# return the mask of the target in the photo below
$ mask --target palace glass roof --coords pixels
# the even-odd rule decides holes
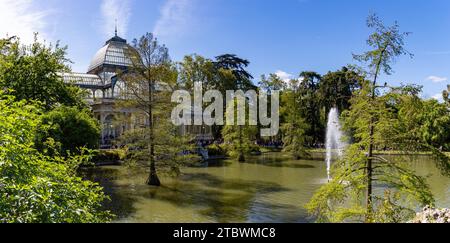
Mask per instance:
[[[99,87],[103,86],[103,83],[100,77],[96,75],[79,73],[61,73],[60,76],[62,77],[64,82],[67,83],[77,85],[83,87]]]
[[[127,44],[126,40],[123,39],[117,36],[116,36],[106,42],[105,46],[100,49],[96,54],[92,60],[87,73],[94,73],[97,68],[108,65],[120,67],[128,67],[132,65],[131,59],[128,56],[131,50],[132,52],[132,47]]]

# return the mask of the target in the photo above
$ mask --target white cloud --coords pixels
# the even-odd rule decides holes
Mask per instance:
[[[0,0],[0,14],[1,18],[0,25],[0,38],[8,36],[15,36],[20,37],[21,41],[25,43],[31,43],[34,39],[34,33],[39,32],[40,39],[48,39],[49,37],[47,31],[48,24],[47,20],[51,10],[39,10],[34,6],[35,0]]]
[[[448,78],[444,77],[433,76],[429,76],[427,79],[428,81],[432,81],[434,83],[439,83],[444,82],[448,80]]]
[[[123,37],[126,37],[131,16],[132,13],[131,8],[131,0],[102,0],[101,8],[102,20],[102,31],[105,37],[105,38],[109,38],[113,36],[115,26],[117,21],[118,34]]]
[[[275,76],[276,75],[285,82],[288,83],[292,78],[293,80],[294,75],[291,74],[281,70],[279,70],[275,72]]]
[[[196,0],[166,0],[166,1],[160,11],[160,16],[155,25],[153,32],[157,37],[162,37],[179,36],[187,32],[189,28],[192,23],[193,15],[193,2]]]
[[[432,99],[438,100],[439,102],[443,102],[444,101],[443,96],[443,94],[441,93],[439,93],[437,94],[433,96],[432,95]]]

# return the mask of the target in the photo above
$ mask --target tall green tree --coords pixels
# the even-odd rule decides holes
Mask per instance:
[[[122,141],[130,147],[130,159],[139,162],[148,162],[150,167],[150,171],[147,184],[153,186],[160,186],[161,184],[158,174],[158,169],[164,170],[168,168],[172,172],[178,172],[180,163],[187,157],[179,154],[189,147],[185,139],[180,137],[177,128],[172,125],[170,111],[173,107],[171,100],[171,96],[178,83],[178,76],[177,71],[169,57],[168,49],[157,41],[150,32],[138,39],[133,41],[134,50],[128,53],[132,61],[132,66],[128,72],[120,75],[126,84],[125,95],[129,98],[118,105],[124,108],[133,109],[136,111],[134,115],[137,119],[145,121],[137,128],[129,131],[123,136]]]
[[[404,39],[411,33],[401,32],[397,23],[390,27],[386,27],[376,15],[372,15],[368,17],[367,26],[374,29],[374,33],[369,38],[366,43],[374,49],[361,55],[354,55],[354,58],[359,61],[367,64],[370,73],[372,77],[371,90],[371,95],[370,100],[374,101],[376,100],[378,80],[379,76],[383,73],[390,75],[392,72],[391,64],[401,55],[409,54],[404,48]],[[366,220],[370,222],[373,209],[372,203],[373,185],[373,161],[375,125],[377,121],[376,113],[374,112],[371,116],[369,123],[369,144],[368,148],[367,175],[367,197],[366,201],[367,205],[367,211]]]
[[[80,164],[90,159],[85,156],[79,156],[64,158],[56,156],[50,157],[37,151],[34,147],[34,143],[41,109],[27,101],[16,102],[13,97],[0,94],[0,144],[0,186],[0,223],[87,223],[108,222],[111,218],[111,214],[102,210],[101,203],[107,199],[101,187],[96,184],[76,176],[76,170]]]
[[[300,75],[301,82],[299,84],[298,92],[300,96],[300,109],[302,116],[309,125],[306,134],[311,140],[309,145],[312,146],[316,145],[324,141],[325,133],[324,123],[322,122],[321,115],[321,106],[319,96],[319,87],[322,77],[318,73],[314,72],[302,72]]]
[[[234,91],[241,90],[245,92],[249,90],[256,90],[256,86],[252,82],[253,77],[247,69],[250,64],[248,60],[241,58],[234,54],[225,54],[216,57],[214,63],[215,72],[215,77],[213,82],[208,88],[217,90],[221,92],[225,98],[226,91]],[[227,129],[225,127],[215,126],[214,128],[216,135],[220,129],[222,132]],[[236,128],[240,131],[239,133],[243,132],[244,127],[239,126]],[[226,104],[224,101],[224,110],[232,104]]]
[[[75,106],[85,108],[86,104],[83,100],[83,93],[79,88],[64,83],[59,73],[70,71],[67,65],[70,61],[66,57],[67,47],[61,47],[58,42],[55,46],[51,45],[48,46],[39,42],[36,35],[34,43],[27,45],[22,45],[18,39],[14,38],[3,40],[0,52],[0,59],[2,59],[2,65],[0,65],[0,87],[19,100],[37,101],[41,102],[46,110],[50,110],[61,104],[69,106]]]
[[[229,90],[240,90],[244,91],[252,90],[256,90],[256,86],[252,82],[253,76],[245,69],[249,66],[250,61],[241,58],[233,54],[225,54],[220,56],[216,57],[215,66],[218,75],[216,88],[224,94]],[[244,126],[235,124],[228,124],[222,129],[222,134],[226,143],[227,143],[230,151],[233,157],[237,157],[240,162],[245,162],[245,156],[250,150],[252,142],[251,139],[256,140],[257,127],[248,124]],[[228,106],[236,107],[236,104],[233,100],[233,103],[225,104],[225,109]]]
[[[309,154],[306,149],[312,138],[307,135],[308,128],[309,130],[309,125],[306,121],[302,115],[301,96],[299,92],[299,80],[292,80],[289,86],[282,94],[282,103],[281,114],[283,122],[282,123],[282,132],[284,147],[283,151],[289,153],[296,159],[308,158]]]

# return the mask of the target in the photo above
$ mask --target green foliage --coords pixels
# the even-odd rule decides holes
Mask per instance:
[[[278,75],[274,74],[269,74],[268,78],[264,75],[262,75],[261,80],[259,83],[259,87],[263,90],[270,94],[275,90],[283,90],[287,88],[287,85]]]
[[[445,104],[441,104],[435,100],[428,100],[424,101],[416,96],[398,97],[403,100],[399,102],[398,113],[399,119],[401,122],[397,128],[409,136],[402,139],[420,139],[420,144],[425,144],[437,148],[448,150],[450,150],[450,130],[448,129],[450,126],[450,112]]]
[[[13,98],[1,95],[0,101],[0,153],[0,222],[7,223],[90,223],[110,221],[111,217],[110,212],[102,212],[101,203],[107,199],[98,185],[89,181],[85,181],[75,176],[77,165],[89,159],[87,155],[72,156],[67,158],[56,157],[49,157],[37,151],[34,147],[34,142],[40,110],[24,101],[15,102]]]
[[[321,105],[319,93],[319,87],[322,77],[318,73],[312,72],[302,72],[300,75],[301,82],[298,83],[298,87],[297,91],[298,93],[297,101],[299,104],[297,109],[305,120],[305,122],[309,125],[306,129],[306,135],[311,139],[308,145],[313,146],[318,144],[324,141],[325,133],[325,119],[321,119]]]
[[[372,83],[364,82],[362,88],[356,92],[350,102],[351,109],[343,113],[344,126],[352,135],[354,142],[347,150],[343,158],[334,165],[332,181],[320,189],[306,207],[310,213],[317,216],[319,221],[340,222],[344,221],[387,222],[407,222],[414,214],[414,210],[417,206],[433,205],[434,199],[425,178],[416,175],[408,164],[409,156],[383,157],[374,154],[375,149],[391,149],[401,151],[405,154],[417,151],[431,151],[435,156],[438,168],[447,176],[450,172],[449,158],[433,146],[435,142],[444,140],[446,136],[443,127],[448,126],[448,113],[437,104],[424,102],[417,98],[420,88],[413,86],[394,88],[388,92],[378,92],[377,79],[382,72],[388,75],[392,73],[391,65],[397,57],[408,53],[404,48],[404,39],[409,33],[401,33],[397,23],[390,27],[385,27],[375,14],[368,17],[368,26],[375,30],[366,43],[375,49],[367,52],[362,55],[354,55],[355,59],[367,63],[369,73],[373,78]],[[384,190],[384,197],[382,192],[373,190],[377,188]]]
[[[219,83],[217,80],[217,75],[214,63],[210,60],[198,55],[193,55],[189,56],[185,56],[183,60],[179,65],[179,82],[182,87],[187,90],[194,90],[194,82],[201,82],[205,91],[214,87]]]
[[[254,152],[257,130],[257,126],[238,126],[236,125],[232,126],[228,125],[223,128],[223,135],[226,147],[229,155],[233,158],[241,160],[245,160],[245,155],[249,155],[252,152]]]
[[[248,116],[246,116],[245,125],[237,125],[237,121],[233,124],[226,124],[223,129],[222,133],[227,151],[231,157],[237,159],[241,162],[245,162],[245,156],[249,154],[254,151],[258,130],[257,126],[253,126],[249,124]],[[232,110],[235,114],[235,118],[237,118],[237,110],[236,108],[238,104],[236,100],[230,104],[227,110]],[[246,111],[248,111],[248,104],[246,104]],[[248,112],[245,113],[248,114]]]
[[[252,90],[256,90],[256,89],[251,80],[253,79],[252,75],[245,69],[251,64],[248,60],[243,59],[233,54],[225,54],[217,57],[214,63],[215,67],[219,72],[219,77],[218,81],[226,81],[217,84],[223,88],[218,90],[223,92],[227,90],[245,90],[243,91]],[[226,75],[225,77],[221,77],[220,75],[223,74],[223,71],[230,71],[232,75]]]
[[[147,184],[153,186],[161,186],[158,171],[166,172],[177,175],[180,173],[180,167],[189,162],[192,157],[184,154],[183,151],[189,151],[193,148],[189,143],[189,138],[181,137],[179,131],[171,122],[171,115],[169,111],[173,109],[174,105],[171,101],[172,92],[178,88],[178,73],[176,67],[170,60],[167,48],[159,43],[150,32],[138,39],[133,41],[134,51],[129,54],[133,62],[129,72],[120,75],[127,85],[124,96],[130,99],[118,102],[118,107],[134,110],[133,116],[139,121],[144,121],[135,129],[127,131],[121,138],[120,142],[128,148],[127,162],[130,164],[139,164],[144,163],[150,166],[150,171]],[[128,116],[123,119],[129,119]]]
[[[180,63],[178,72],[179,76],[179,83],[185,90],[193,91],[194,82],[199,82],[203,84],[204,91],[213,89],[221,91],[224,95],[227,90],[238,90],[240,89],[245,90],[256,89],[251,80],[253,78],[250,73],[246,70],[250,62],[231,54],[227,54],[216,57],[215,61],[203,57],[198,55],[185,56],[182,62]]]
[[[421,100],[409,92],[402,92],[398,89],[378,97],[374,100],[370,99],[370,89],[366,87],[357,92],[351,102],[353,108],[343,114],[345,129],[353,131],[354,142],[347,150],[344,157],[334,165],[333,174],[333,180],[319,191],[307,206],[309,212],[317,216],[320,221],[331,222],[353,221],[360,222],[367,218],[367,211],[363,202],[366,196],[367,185],[367,166],[369,157],[366,152],[372,141],[376,148],[403,151],[404,156],[393,156],[383,157],[374,155],[371,159],[373,160],[373,180],[376,186],[382,188],[383,193],[379,191],[373,194],[371,222],[405,222],[414,216],[414,209],[418,206],[433,205],[434,200],[425,178],[415,175],[415,171],[410,168],[408,163],[411,158],[406,154],[419,151],[429,151],[435,153],[438,167],[446,174],[450,171],[449,158],[427,144],[421,131],[422,116],[416,109],[430,102]],[[375,114],[374,133],[372,140],[367,128]],[[412,101],[420,104],[412,105]]]
[[[36,138],[36,148],[40,151],[50,155],[61,155],[66,156],[69,154],[74,154],[79,153],[82,148],[97,149],[99,144],[100,130],[100,126],[97,120],[93,118],[89,110],[80,110],[76,107],[71,107],[61,106],[41,116]]]
[[[158,139],[153,141],[155,165],[159,172],[174,176],[178,176],[181,172],[181,168],[192,162],[193,156],[182,154],[183,151],[193,151],[193,146],[188,143],[189,139],[179,135],[179,130],[169,122],[168,117],[163,120],[158,120],[153,127],[154,134]],[[125,158],[125,162],[130,165],[134,165],[147,164],[149,155],[148,142],[151,135],[150,129],[146,128],[140,128],[126,132],[120,139],[120,142],[128,148]]]
[[[307,151],[306,148],[312,139],[307,133],[309,125],[306,121],[302,116],[301,106],[300,102],[301,98],[300,94],[298,91],[298,87],[297,83],[292,83],[291,87],[282,94],[282,103],[281,114],[283,117],[283,123],[281,128],[283,135],[283,139],[284,147],[283,151],[292,154],[293,158],[298,159],[311,157]]]
[[[38,42],[36,37],[34,43],[28,46],[22,45],[17,39],[4,40],[0,46],[0,57],[1,61],[0,70],[0,86],[3,90],[7,90],[8,94],[15,96],[18,100],[37,101],[41,102],[46,110],[50,110],[56,107],[60,104],[70,106],[76,106],[82,108],[87,107],[82,98],[84,94],[79,88],[64,83],[59,73],[68,71],[66,55],[67,47],[60,47],[59,44],[47,46]]]
[[[319,94],[321,102],[321,106],[325,108],[326,114],[334,107],[338,108],[339,111],[344,111],[350,109],[350,100],[352,96],[354,91],[360,89],[361,84],[364,80],[364,78],[351,68],[344,67],[340,70],[335,72],[330,72],[323,76],[321,81],[319,85]]]
[[[200,82],[203,86],[203,92],[210,90],[219,90],[224,96],[227,90],[242,90],[246,91],[251,89],[256,90],[256,89],[251,80],[253,78],[250,73],[246,70],[250,63],[249,61],[232,54],[225,54],[215,58],[215,61],[196,55],[186,56],[183,61],[179,65],[179,85],[186,90],[193,92],[193,87],[195,82]],[[224,136],[223,131],[227,130],[222,126],[213,126],[212,128],[214,137],[218,139]],[[226,108],[226,104],[224,104],[224,111]]]
[[[353,55],[355,60],[368,64],[367,67],[370,75],[374,76],[376,80],[381,71],[388,75],[392,74],[393,71],[391,65],[395,60],[396,57],[407,54],[411,56],[413,55],[404,49],[404,39],[411,33],[407,32],[401,32],[399,24],[396,22],[391,26],[385,26],[376,14],[371,14],[367,20],[367,26],[375,31],[369,36],[366,44],[374,49],[361,55]]]
[[[348,66],[334,72],[328,72],[324,77],[314,72],[302,72],[298,79],[294,79],[287,83],[275,74],[271,74],[267,77],[263,75],[259,84],[261,89],[270,93],[274,90],[282,90],[282,100],[281,109],[283,110],[281,119],[284,124],[284,138],[288,144],[298,143],[292,148],[287,148],[286,151],[295,151],[299,146],[303,146],[315,147],[324,143],[326,131],[325,125],[328,113],[333,107],[337,107],[340,111],[344,111],[350,108],[350,102],[353,92],[361,88],[364,78],[355,67]],[[298,134],[287,137],[285,136],[293,134],[287,130],[300,132]],[[293,115],[289,114],[294,110],[297,114]],[[302,150],[299,154],[306,155]],[[299,141],[293,141],[295,137]],[[294,90],[297,94],[292,94]]]

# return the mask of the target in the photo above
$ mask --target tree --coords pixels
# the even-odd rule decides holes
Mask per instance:
[[[441,104],[436,100],[422,100],[416,96],[403,97],[403,100],[398,107],[399,117],[403,122],[404,126],[399,127],[405,134],[409,133],[413,138],[420,138],[421,143],[434,148],[438,148],[441,150],[450,150],[450,132],[448,128],[450,127],[450,112],[445,104]]]
[[[61,106],[43,115],[40,120],[36,140],[36,146],[39,151],[50,153],[47,155],[59,155],[66,156],[79,153],[84,148],[93,149],[97,149],[99,144],[100,130],[100,126],[97,120],[93,118],[89,110],[80,110],[75,107],[71,107]],[[49,151],[55,149],[56,147],[56,151]]]
[[[325,132],[324,125],[321,118],[321,106],[319,97],[318,93],[319,87],[322,77],[318,73],[314,72],[302,72],[300,75],[301,82],[299,84],[298,92],[300,96],[299,105],[302,117],[303,117],[309,126],[306,132],[306,135],[311,138],[310,144],[308,145],[312,146],[316,145],[323,141],[324,141]]]
[[[398,23],[396,23],[390,27],[386,27],[376,15],[372,15],[368,17],[367,24],[369,28],[374,28],[375,32],[370,36],[367,42],[368,45],[375,49],[360,55],[354,55],[354,57],[357,61],[368,63],[369,72],[373,77],[371,88],[371,100],[375,102],[377,91],[377,81],[382,71],[389,76],[392,71],[391,65],[398,56],[409,54],[404,48],[404,38],[411,33],[404,33],[400,32]],[[373,209],[372,207],[373,179],[373,158],[375,126],[376,118],[374,113],[370,118],[369,127],[369,141],[368,152],[367,175],[367,211],[366,220],[370,222]]]
[[[211,60],[198,55],[193,55],[189,56],[185,56],[183,60],[179,65],[178,72],[179,70],[179,85],[193,96],[195,83],[201,83],[203,89],[202,91],[204,95],[208,90],[219,89],[223,89],[222,84],[230,82],[226,82],[229,81],[233,82],[233,74],[227,77],[226,74],[223,74],[224,70],[220,70],[216,69],[215,63]],[[212,132],[215,139],[219,139],[222,137],[221,133],[223,126],[213,125],[212,128]],[[208,104],[203,104],[205,109]],[[225,103],[224,108],[225,110]]]
[[[194,91],[194,84],[199,81],[202,85],[205,92],[207,90],[211,87],[214,87],[215,85],[216,72],[214,63],[210,60],[198,55],[193,55],[189,56],[185,56],[183,60],[179,65],[179,81],[181,86],[187,90]]]
[[[133,41],[134,50],[128,53],[132,61],[132,66],[128,72],[120,75],[126,84],[125,97],[129,98],[118,105],[122,107],[136,110],[134,116],[137,118],[142,117],[146,121],[137,128],[129,131],[123,136],[122,141],[130,147],[131,159],[137,161],[148,161],[150,166],[150,173],[147,182],[148,185],[155,186],[161,185],[157,169],[162,169],[169,168],[173,173],[179,170],[179,162],[188,159],[188,157],[180,155],[183,151],[190,149],[189,145],[184,146],[188,140],[179,136],[178,130],[172,124],[170,119],[172,115],[168,111],[172,110],[173,106],[171,102],[171,93],[176,87],[178,79],[177,70],[171,62],[169,57],[168,50],[164,45],[160,45],[151,33],[147,33],[138,40]]]
[[[258,131],[257,126],[252,126],[249,122],[248,116],[245,120],[246,125],[237,125],[237,121],[233,124],[226,124],[223,129],[222,133],[227,150],[231,157],[238,159],[239,162],[245,162],[246,160],[245,156],[252,152],[252,148],[256,147],[255,142]],[[235,99],[232,103],[229,104],[228,111],[232,110],[235,114],[235,117],[237,117],[237,108],[238,103]],[[245,104],[245,110],[248,111],[248,106],[249,105]],[[248,112],[245,113],[248,114]]]
[[[274,74],[269,74],[268,78],[264,75],[261,76],[261,80],[259,83],[259,87],[263,90],[270,94],[275,90],[282,90],[286,89],[287,85],[278,75]]]
[[[67,47],[61,47],[58,42],[55,46],[51,45],[47,46],[38,42],[36,35],[34,43],[28,46],[22,45],[17,39],[13,38],[2,41],[0,58],[2,59],[2,65],[0,65],[0,86],[3,90],[7,90],[8,94],[15,96],[18,100],[37,101],[41,102],[46,110],[50,110],[56,107],[60,104],[70,106],[76,106],[82,108],[86,108],[86,104],[83,100],[83,92],[78,88],[71,85],[65,84],[59,74],[70,70],[66,64],[70,61],[66,57],[66,53]]]
[[[225,54],[216,57],[214,63],[212,61],[213,67],[208,69],[207,73],[212,73],[212,79],[208,81],[207,86],[203,87],[210,90],[216,90],[220,91],[224,96],[227,91],[233,90],[234,91],[241,90],[245,91],[252,90],[256,90],[255,86],[252,82],[253,76],[245,69],[250,65],[249,61],[241,58],[236,55],[232,54]],[[213,128],[213,132],[216,139],[218,139],[223,136],[222,132],[225,127],[214,125]],[[227,106],[224,101],[224,110],[226,110]]]
[[[347,149],[343,158],[334,165],[333,174],[333,180],[318,191],[307,206],[309,212],[318,216],[320,221],[340,221],[391,222],[398,222],[411,218],[417,205],[432,205],[434,200],[426,181],[423,177],[417,176],[407,163],[408,157],[401,156],[395,157],[383,157],[375,155],[374,150],[388,148],[400,151],[407,154],[419,151],[429,151],[434,154],[438,165],[444,175],[448,175],[450,171],[449,158],[430,145],[425,143],[417,134],[405,129],[400,129],[410,126],[402,118],[401,107],[407,107],[404,100],[414,100],[418,92],[415,87],[404,87],[396,88],[381,93],[377,92],[377,80],[382,71],[389,75],[392,71],[391,64],[398,56],[408,53],[403,49],[405,33],[400,33],[398,23],[391,27],[385,27],[376,16],[370,16],[368,20],[368,27],[375,27],[375,33],[370,36],[368,43],[376,49],[360,56],[355,56],[356,59],[369,62],[369,67],[373,78],[373,82],[364,82],[362,88],[356,92],[350,102],[352,107],[343,114],[344,124],[347,131],[352,131],[354,143]],[[384,196],[373,192],[374,183],[385,190]]]
[[[301,102],[301,97],[299,93],[298,80],[292,80],[291,84],[289,89],[285,90],[282,95],[282,100],[283,106],[281,112],[284,121],[282,127],[284,148],[283,152],[291,153],[294,159],[308,158],[309,154],[306,149],[307,144],[310,142],[311,138],[306,134],[309,128],[308,124],[302,115],[300,100]]]
[[[217,82],[215,86],[216,89],[221,91],[224,93],[228,90],[241,90],[245,91],[252,90],[256,90],[255,86],[252,82],[253,76],[245,69],[249,66],[250,62],[247,60],[240,58],[233,54],[225,54],[217,57],[214,63],[216,70],[218,70],[219,77],[217,78]],[[228,73],[224,72],[228,70],[231,71],[233,79],[230,79]]]
[[[85,223],[108,222],[112,216],[109,212],[102,211],[101,203],[107,198],[97,184],[82,179],[76,176],[76,170],[79,164],[88,160],[88,157],[79,155],[74,157],[62,158],[57,156],[49,157],[37,151],[33,146],[41,109],[25,101],[16,102],[13,97],[0,94],[0,144],[0,186],[0,223]]]
[[[253,76],[245,69],[249,66],[250,62],[247,60],[240,58],[233,54],[225,54],[220,56],[216,57],[215,67],[218,75],[217,81],[215,87],[224,94],[229,90],[241,90],[245,92],[251,90],[256,90],[255,86],[252,82]],[[225,141],[228,145],[230,152],[233,157],[237,157],[240,162],[245,162],[245,155],[250,151],[251,143],[251,139],[256,140],[257,126],[251,126],[246,119],[246,125],[244,126],[236,124],[228,124],[223,128],[222,133]],[[237,105],[234,101],[233,103],[227,104],[225,108],[234,107]]]
[[[333,107],[337,107],[340,112],[350,109],[350,100],[354,92],[361,87],[360,83],[365,79],[355,71],[347,67],[343,67],[342,69],[335,72],[330,72],[323,76],[321,81],[319,85],[319,93],[321,106],[325,108],[326,115]]]

